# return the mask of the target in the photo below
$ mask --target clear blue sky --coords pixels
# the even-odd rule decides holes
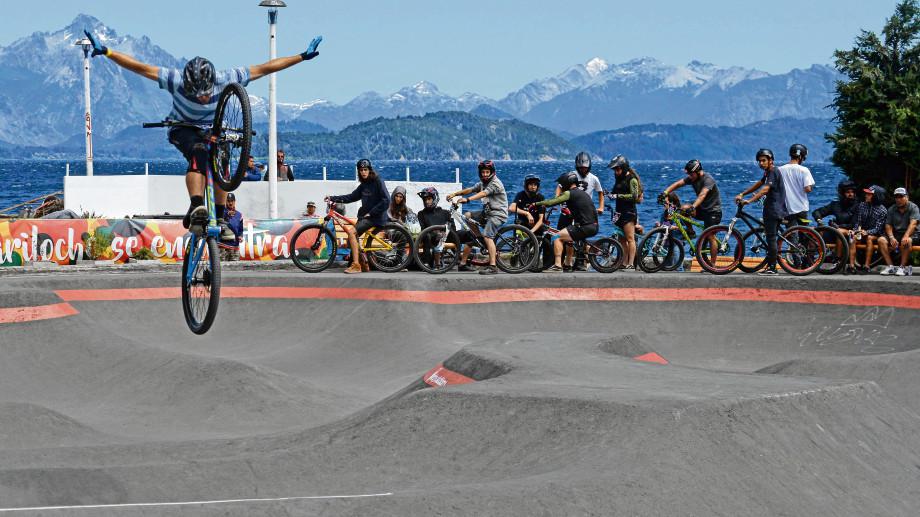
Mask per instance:
[[[570,66],[597,56],[615,63],[649,55],[669,64],[684,64],[694,59],[723,66],[736,65],[778,73],[817,63],[831,64],[834,49],[851,47],[861,28],[878,32],[892,12],[898,0],[775,0],[769,3],[746,0],[586,0],[582,1],[464,0],[287,0],[288,7],[280,12],[278,44],[279,56],[302,52],[314,34],[324,35],[320,58],[284,72],[279,78],[279,100],[293,103],[323,98],[342,103],[367,90],[387,93],[425,79],[454,96],[469,90],[498,99],[534,79],[554,75]],[[195,0],[126,1],[122,0],[41,0],[33,2],[3,2],[4,30],[0,42],[4,46],[32,32],[60,30],[81,12],[95,16],[121,34],[146,35],[175,56],[206,55],[219,67],[260,63],[268,58],[267,16],[256,0],[226,0],[206,2]],[[251,91],[266,96],[267,81],[253,83]],[[234,38],[215,38],[215,34],[232,34]]]

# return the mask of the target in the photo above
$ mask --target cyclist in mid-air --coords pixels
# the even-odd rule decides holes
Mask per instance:
[[[565,243],[584,240],[598,234],[598,223],[597,212],[590,195],[577,187],[580,180],[578,173],[573,171],[562,174],[557,180],[557,184],[561,187],[562,193],[555,198],[538,202],[531,205],[538,207],[553,206],[558,204],[565,203],[568,209],[571,222],[567,227],[561,228],[553,245],[554,256],[554,265],[546,269],[546,272],[555,273],[564,271],[562,261]]]
[[[211,125],[220,93],[227,84],[235,82],[245,87],[249,82],[318,56],[317,47],[322,40],[321,36],[314,38],[305,52],[297,55],[277,58],[262,64],[235,68],[218,72],[210,61],[201,57],[196,57],[187,62],[183,70],[161,67],[141,62],[129,55],[105,47],[91,32],[83,31],[93,46],[92,56],[106,56],[118,65],[141,76],[158,82],[160,88],[172,93],[173,103],[168,119],[200,125],[204,129]],[[189,162],[186,174],[186,184],[190,200],[190,206],[183,220],[184,227],[199,233],[203,232],[208,218],[207,210],[204,206],[205,170],[208,158],[208,147],[201,131],[185,127],[173,127],[168,134],[169,142],[175,146]],[[227,194],[215,185],[216,214],[221,228],[221,239],[234,238],[233,234],[225,222],[224,214]]]

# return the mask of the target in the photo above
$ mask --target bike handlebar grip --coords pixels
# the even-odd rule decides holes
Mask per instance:
[[[162,122],[159,122],[155,123],[144,123],[142,124],[142,128],[156,128],[165,127],[165,124]]]

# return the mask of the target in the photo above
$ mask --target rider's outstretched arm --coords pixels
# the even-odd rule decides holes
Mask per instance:
[[[536,206],[554,206],[560,204],[569,200],[570,196],[570,191],[567,190],[560,195],[554,198],[535,203],[533,204]]]
[[[141,62],[129,55],[112,50],[105,46],[100,44],[92,33],[84,30],[84,33],[89,40],[93,48],[92,56],[104,55],[120,66],[126,69],[136,73],[146,78],[156,81],[158,80],[159,67]]]
[[[255,80],[265,76],[285,69],[297,64],[314,58],[320,54],[316,49],[322,40],[322,36],[318,36],[312,40],[306,51],[298,55],[277,58],[262,64],[250,66],[250,80]]]

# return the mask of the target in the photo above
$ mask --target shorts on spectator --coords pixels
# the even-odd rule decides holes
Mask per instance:
[[[637,223],[638,217],[636,213],[632,212],[628,212],[624,213],[620,213],[616,223],[617,227],[623,228],[630,223]]]

